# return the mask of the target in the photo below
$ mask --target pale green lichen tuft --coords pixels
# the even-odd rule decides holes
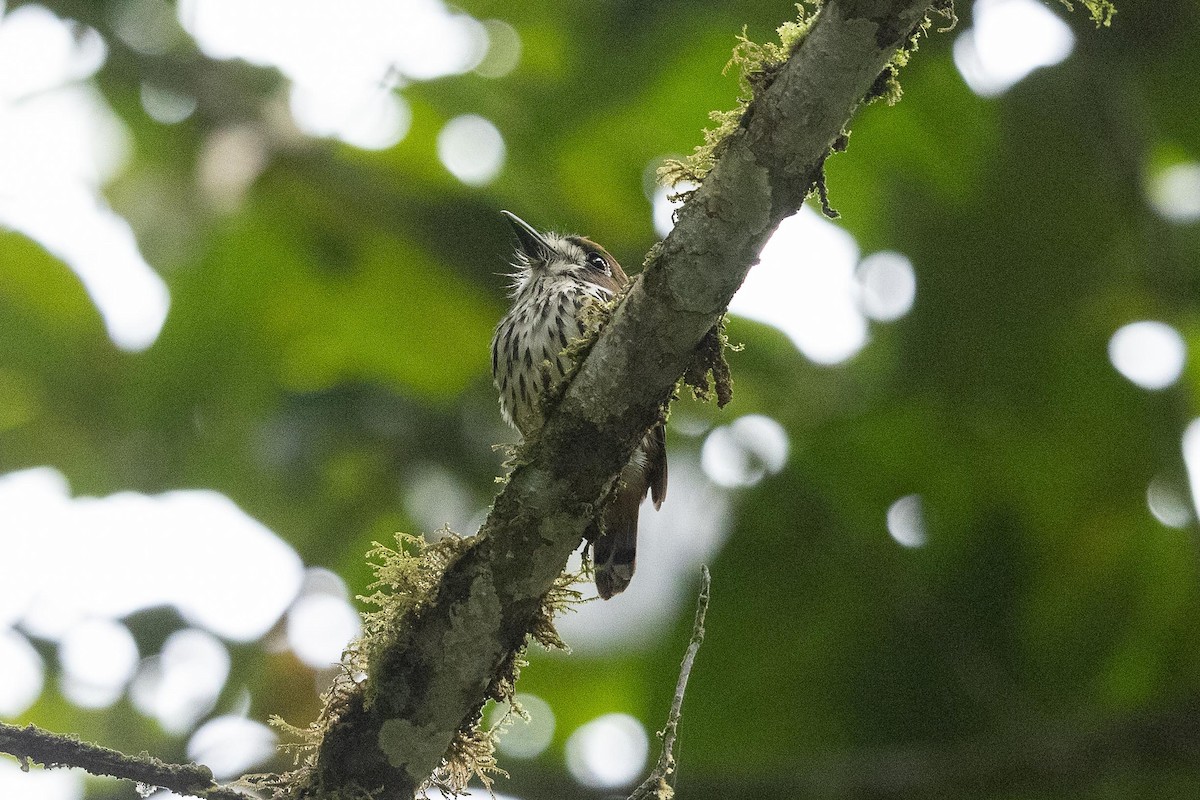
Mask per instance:
[[[658,179],[662,184],[673,187],[684,181],[699,183],[711,170],[730,138],[738,129],[753,100],[773,82],[779,70],[806,36],[817,18],[820,8],[820,0],[810,0],[811,11],[802,3],[796,3],[797,19],[785,23],[777,29],[779,42],[757,43],[748,38],[745,27],[738,37],[730,59],[723,70],[723,74],[737,67],[740,91],[737,107],[727,111],[712,111],[709,116],[714,125],[704,130],[704,142],[689,156],[681,160],[669,159],[658,170]]]
[[[1107,0],[1063,0],[1059,0],[1069,11],[1074,12],[1074,3],[1077,2],[1086,9],[1097,28],[1110,26],[1113,17],[1117,12],[1116,6]]]
[[[548,651],[556,651],[570,652],[570,647],[561,639],[553,620],[560,615],[569,611],[574,611],[576,607],[585,601],[581,592],[573,587],[589,576],[585,567],[578,572],[562,574],[543,598],[534,618],[529,635],[532,640]],[[510,692],[507,698],[511,701],[516,692]]]
[[[407,635],[406,619],[420,612],[432,599],[446,570],[468,547],[468,541],[444,526],[436,532],[434,541],[426,542],[423,538],[402,533],[396,535],[397,548],[393,549],[375,541],[367,555],[374,563],[375,581],[368,587],[373,593],[357,598],[376,609],[363,614],[363,636],[347,649],[343,662],[351,672],[365,672],[368,676],[380,657],[394,648],[400,637]],[[365,684],[364,697],[366,707],[370,708],[375,699],[376,682],[368,679]]]
[[[462,795],[472,778],[476,778],[490,791],[496,775],[507,777],[507,773],[498,766],[495,756],[497,739],[507,728],[507,716],[489,729],[482,724],[482,703],[470,722],[457,731],[439,765],[424,786],[436,788],[451,796]],[[532,641],[549,650],[569,651],[553,624],[554,617],[582,602],[582,593],[572,587],[582,576],[578,573],[563,573],[543,598],[534,616],[525,644],[509,653],[493,675],[486,693],[488,699],[507,704],[519,715],[528,717],[516,700],[516,685],[522,668],[529,663],[524,659],[527,643]]]
[[[431,603],[445,572],[469,546],[469,542],[444,527],[432,543],[408,534],[397,534],[395,548],[376,542],[368,553],[376,576],[369,595],[358,598],[375,608],[364,614],[363,636],[347,647],[331,688],[322,696],[323,706],[317,720],[302,729],[273,716],[270,723],[294,741],[281,746],[293,755],[296,769],[282,775],[256,775],[245,778],[243,783],[277,800],[306,800],[317,797],[338,800],[378,800],[358,789],[342,790],[335,796],[316,784],[315,757],[322,740],[360,691],[365,706],[373,704],[378,687],[371,677],[371,666],[399,645],[410,629],[409,621]],[[440,757],[440,764],[421,788],[436,788],[451,796],[462,795],[471,779],[478,779],[489,791],[496,775],[507,776],[495,760],[496,741],[507,725],[483,727],[481,708],[458,730],[444,754],[424,754],[425,759]],[[553,623],[554,617],[582,601],[582,594],[572,586],[582,575],[569,572],[559,577],[544,597],[531,622],[526,642],[509,654],[497,668],[487,689],[488,698],[515,706],[516,684],[529,640],[549,649],[567,649]],[[409,720],[389,719],[381,726],[379,745],[396,767],[412,757],[412,742],[422,740],[422,734]],[[397,690],[397,684],[390,683],[388,691]]]
[[[478,721],[469,730],[460,729],[456,734],[445,757],[423,788],[435,788],[449,796],[456,797],[463,794],[472,778],[477,778],[490,795],[494,780],[493,776],[509,777],[507,772],[498,766],[495,756],[497,739],[503,728],[484,729]]]
[[[332,796],[318,785],[315,767],[317,750],[329,729],[333,727],[360,692],[367,707],[372,704],[378,687],[371,677],[371,667],[382,654],[395,647],[399,638],[408,634],[409,626],[406,621],[430,603],[445,571],[466,549],[467,541],[445,527],[437,532],[438,538],[432,542],[404,533],[397,534],[395,549],[376,542],[367,554],[374,562],[375,581],[368,587],[373,593],[358,598],[376,608],[363,614],[363,634],[347,647],[331,686],[322,696],[322,708],[316,720],[303,728],[292,725],[277,717],[270,718],[271,725],[293,739],[280,746],[284,751],[293,754],[295,770],[280,775],[253,775],[244,779],[246,785],[263,791],[275,800],[297,800]],[[486,774],[494,771],[485,758],[480,760],[478,743],[457,738],[442,761],[452,766],[455,776],[473,765]],[[355,790],[342,790],[335,800],[374,800],[370,794]]]
[[[898,49],[872,85],[864,99],[869,104],[878,100],[884,100],[890,107],[899,102],[903,95],[903,91],[898,76],[900,69],[908,64],[913,53],[918,50],[921,38],[928,36],[931,30],[941,33],[951,32],[959,24],[952,0],[938,0],[931,5],[926,14],[910,34],[902,47]],[[942,24],[934,30],[934,17],[941,17]]]

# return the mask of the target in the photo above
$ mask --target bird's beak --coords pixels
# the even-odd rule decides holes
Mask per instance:
[[[552,249],[539,232],[520,218],[508,211],[501,211],[501,213],[512,226],[518,239],[521,250],[532,259],[544,258]]]

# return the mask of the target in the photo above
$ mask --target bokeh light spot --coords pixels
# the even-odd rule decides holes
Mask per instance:
[[[1168,221],[1179,224],[1193,223],[1200,219],[1200,163],[1189,162],[1171,165],[1152,177],[1149,190],[1149,199],[1158,214]]]
[[[74,687],[77,691],[76,696],[71,698],[78,705],[98,707],[108,705],[117,698],[133,675],[138,662],[138,650],[133,638],[126,626],[114,621],[103,619],[91,619],[72,626],[59,642],[59,661],[64,671],[66,680],[63,687]]]
[[[239,776],[251,768],[263,763],[275,754],[277,737],[271,729],[255,721],[236,716],[221,716],[208,721],[193,734],[187,745],[187,754],[190,759],[207,765],[218,780],[225,780]]]
[[[363,91],[336,93],[315,91],[302,84],[294,84],[290,94],[290,108],[297,125],[305,133],[319,137],[334,137],[362,149],[381,150],[394,146],[405,137],[411,124],[411,111],[406,101],[385,86],[366,87]]]
[[[183,735],[205,714],[213,708],[229,674],[231,661],[228,651],[222,642],[205,631],[190,628],[173,632],[164,643],[161,653],[144,660],[130,688],[131,701],[141,713],[156,719],[165,730],[175,735]]]
[[[916,297],[916,277],[910,260],[902,254],[894,251],[880,251],[867,256],[858,265],[856,276],[860,286],[862,309],[866,316],[877,321],[893,321],[902,317],[911,310]]]
[[[1069,57],[1074,45],[1074,36],[1069,27],[1050,10],[1035,0],[977,0],[973,8],[974,25],[958,36],[953,47],[954,61],[966,83],[979,96],[990,97],[1002,94],[1037,68],[1055,65]]]
[[[112,27],[118,37],[137,52],[149,55],[159,55],[165,53],[185,37],[175,18],[174,9],[164,0],[122,0],[112,8]]]
[[[82,83],[102,66],[108,51],[97,31],[60,19],[42,6],[25,5],[0,18],[0,174],[0,225],[24,233],[65,262],[76,274],[102,316],[111,342],[126,351],[142,351],[156,340],[170,307],[167,286],[142,258],[129,224],[107,208],[98,187],[121,170],[129,158],[130,144],[126,128],[94,87]]]
[[[448,121],[439,134],[437,144],[439,158],[448,171],[465,184],[472,186],[482,186],[492,181],[499,173],[503,165],[506,151],[504,141],[499,131],[493,123],[478,115],[468,114],[456,117]]]
[[[89,709],[105,709],[114,705],[121,697],[123,693],[123,687],[115,686],[102,686],[81,681],[66,673],[59,675],[59,688],[62,696],[70,703],[80,708]]]
[[[489,32],[485,25],[469,15],[461,13],[449,13],[442,3],[425,2],[408,4],[410,9],[420,11],[393,32],[393,64],[401,74],[413,80],[429,80],[470,71],[478,67],[486,57],[489,47]]]
[[[24,771],[16,761],[7,757],[0,757],[0,798],[7,800],[82,800],[84,793],[84,774],[82,770],[72,769],[56,769],[52,770],[36,769]]]
[[[555,717],[549,704],[537,695],[521,693],[516,696],[517,702],[527,715],[528,720],[513,713],[509,719],[509,724],[498,740],[498,748],[503,755],[518,759],[532,759],[544,752],[552,742],[555,725]],[[508,704],[497,704],[492,710],[488,724],[496,724],[509,710]]]
[[[57,17],[53,12],[41,5],[29,4],[18,7],[5,14],[0,22],[0,99],[17,99],[42,93],[67,83],[83,80],[93,75],[103,64],[107,56],[107,49],[100,35],[92,28],[72,25]]]
[[[361,633],[361,620],[359,615],[346,599],[321,593],[301,597],[294,604],[288,614],[287,623],[287,635],[289,646],[304,663],[315,669],[323,669],[339,662],[343,650],[350,641]]]
[[[421,463],[413,466],[403,494],[405,512],[423,530],[431,533],[445,526],[455,531],[473,533],[470,524],[480,509],[471,494],[470,489],[457,474],[436,463]]]
[[[716,428],[706,437],[701,454],[701,463],[706,475],[717,485],[729,488],[754,486],[768,474],[775,474],[782,470],[787,461],[789,446],[788,434],[777,421],[762,415],[746,415],[728,425]]]
[[[363,149],[383,149],[398,143],[407,132],[412,115],[406,103],[391,90],[411,80],[422,81],[467,72],[480,65],[489,49],[489,29],[469,15],[452,11],[439,0],[411,3],[374,0],[339,5],[312,0],[257,0],[253,3],[229,3],[222,0],[182,0],[178,5],[178,19],[206,54],[217,59],[242,58],[254,64],[276,67],[292,82],[290,95],[293,118],[302,130],[316,136],[332,136]]]
[[[487,52],[483,59],[475,68],[475,72],[487,78],[501,78],[512,72],[519,64],[522,46],[520,36],[515,28],[504,20],[490,19],[483,22],[488,41]]]
[[[143,109],[151,118],[160,123],[169,125],[184,121],[193,114],[197,107],[197,100],[193,97],[187,97],[143,81],[140,91],[140,96]]]
[[[345,599],[349,597],[349,590],[344,580],[336,573],[328,569],[320,567],[310,567],[306,571],[304,576],[302,594],[307,595],[319,594],[330,595]]]
[[[411,80],[428,80],[469,71],[478,64],[488,50],[487,31],[480,22],[465,14],[451,12],[442,1],[398,2],[391,0],[370,0],[347,4],[331,4],[315,0],[257,0],[253,3],[230,3],[223,0],[180,0],[177,17],[207,55],[219,59],[241,58],[255,64],[276,67],[292,81],[334,93],[382,81],[391,71]]]
[[[733,313],[772,325],[786,333],[800,351],[813,362],[826,365],[838,364],[854,356],[867,343],[867,324],[859,306],[859,287],[854,275],[859,253],[857,244],[851,235],[806,206],[796,214],[784,220],[762,250],[760,262],[751,269],[745,281],[734,296],[729,307]]]
[[[927,534],[922,499],[919,495],[911,494],[898,499],[888,508],[886,516],[887,529],[891,537],[902,546],[909,548],[919,548],[927,543]]]
[[[41,658],[26,638],[16,631],[0,629],[0,676],[4,676],[0,683],[0,717],[14,718],[24,714],[40,695],[44,684],[44,666]],[[7,796],[0,792],[0,797]]]
[[[1192,510],[1189,506],[1183,488],[1160,474],[1150,481],[1147,488],[1147,505],[1152,515],[1161,523],[1166,526],[1179,529],[1185,528],[1193,519]]]
[[[139,610],[172,604],[185,619],[218,635],[240,641],[256,640],[273,626],[298,593],[303,573],[299,557],[289,545],[218,492],[190,490],[153,495],[125,492],[101,498],[72,498],[63,475],[47,467],[0,475],[0,548],[8,555],[0,564],[0,587],[4,587],[11,573],[32,572],[41,578],[25,603],[21,623],[27,632],[44,639],[59,640],[75,625],[90,618],[116,619]],[[56,568],[48,572],[42,567],[49,562]]]
[[[1182,372],[1186,358],[1186,344],[1177,330],[1167,324],[1157,321],[1140,321],[1125,325],[1116,331],[1110,339],[1108,350],[1111,363],[1126,378],[1140,387],[1150,390],[1159,390],[1168,387],[1176,382]]]
[[[218,129],[207,137],[200,151],[197,166],[197,183],[206,200],[216,209],[226,212],[236,210],[245,194],[269,162],[266,138],[254,127],[249,125],[237,125]]]
[[[1193,510],[1200,511],[1200,419],[1195,419],[1186,428],[1182,438],[1182,453],[1188,477],[1189,488],[1192,495]]]
[[[569,738],[566,745],[567,765],[573,777],[584,786],[601,789],[613,789],[628,785],[641,775],[646,765],[649,748],[649,741],[643,725],[631,715],[614,713],[604,715],[578,728]]]

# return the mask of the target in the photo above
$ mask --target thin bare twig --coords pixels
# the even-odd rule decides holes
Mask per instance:
[[[32,762],[48,768],[77,767],[93,774],[133,781],[144,786],[164,788],[181,795],[188,795],[209,800],[246,800],[247,794],[216,784],[208,767],[196,764],[169,764],[144,753],[134,756],[84,741],[75,736],[56,734],[32,725],[21,727],[0,723],[0,751],[15,756],[26,771]]]
[[[665,727],[659,734],[662,741],[662,751],[655,767],[645,781],[635,789],[629,800],[670,800],[674,795],[674,789],[666,780],[675,770],[675,745],[681,714],[681,709],[690,673],[697,653],[705,635],[704,622],[710,595],[711,578],[707,566],[703,566],[700,587],[692,636],[682,662],[674,696]]]

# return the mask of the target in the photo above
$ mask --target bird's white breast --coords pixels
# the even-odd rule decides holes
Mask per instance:
[[[493,380],[499,393],[501,410],[505,419],[527,437],[543,423],[543,413],[540,398],[558,388],[571,365],[564,351],[571,342],[584,334],[578,315],[585,303],[594,300],[607,300],[611,294],[601,287],[559,276],[548,276],[540,279],[528,278],[520,282],[512,307],[499,324],[492,342]]]

